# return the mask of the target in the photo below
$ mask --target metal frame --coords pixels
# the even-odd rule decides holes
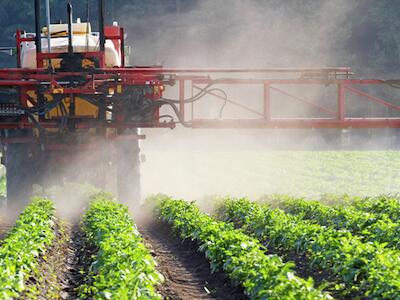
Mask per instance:
[[[285,79],[244,79],[236,78],[215,80],[208,78],[199,78],[195,76],[177,76],[180,85],[179,92],[181,118],[193,128],[307,128],[400,128],[400,113],[395,117],[388,117],[358,116],[348,117],[346,114],[350,105],[347,100],[349,93],[358,96],[361,101],[374,103],[381,107],[386,107],[395,111],[400,111],[400,105],[396,104],[399,100],[389,101],[380,97],[375,96],[360,89],[360,87],[366,87],[387,85],[387,81],[375,79],[305,79],[301,78]],[[200,91],[206,86],[213,83],[217,85],[229,86],[248,85],[253,87],[255,91],[263,90],[263,97],[255,100],[263,107],[262,111],[255,110],[248,105],[248,99],[233,100],[229,98],[226,99],[217,93],[207,92],[208,96],[212,96],[218,101],[225,101],[230,105],[238,108],[245,112],[254,114],[254,118],[224,119],[207,119],[195,117],[195,104],[190,105],[190,118],[185,113],[185,104],[183,100],[185,96],[185,90],[189,89],[193,95]],[[299,117],[285,118],[274,116],[271,107],[272,101],[280,101],[273,96],[272,92],[282,95],[286,98],[313,108],[319,112],[319,116],[314,118]],[[336,95],[332,102],[335,108],[325,106],[316,101],[309,100],[285,90],[285,87],[301,86],[305,89],[311,89],[315,86],[322,87],[336,87]],[[255,73],[250,70],[240,70],[246,73]]]
[[[233,69],[229,68],[183,69],[152,67],[125,67],[124,41],[124,29],[118,27],[118,32],[112,26],[104,26],[104,1],[99,0],[100,49],[95,52],[80,53],[84,58],[98,58],[100,67],[76,72],[61,72],[43,68],[45,60],[62,58],[69,53],[42,53],[41,46],[37,47],[37,69],[21,69],[21,43],[26,42],[40,43],[40,36],[29,38],[22,37],[22,31],[17,30],[16,39],[18,68],[0,69],[0,86],[11,86],[20,89],[20,105],[27,108],[32,100],[27,92],[40,90],[44,94],[63,95],[70,97],[82,95],[95,95],[102,94],[105,98],[129,86],[146,85],[154,87],[159,93],[147,96],[154,101],[162,99],[162,92],[170,85],[178,84],[176,113],[177,118],[168,122],[159,120],[160,108],[154,109],[152,122],[125,122],[118,115],[112,120],[99,119],[69,115],[75,129],[104,128],[126,129],[131,128],[174,128],[179,122],[191,128],[386,128],[400,128],[400,114],[395,117],[348,117],[346,113],[349,105],[346,100],[349,93],[392,110],[399,111],[400,105],[370,94],[362,90],[358,86],[375,86],[387,84],[384,80],[370,79],[351,79],[352,71],[349,67],[331,68],[318,68],[288,69],[277,68],[263,69]],[[186,100],[189,90],[192,96],[200,91],[219,102],[223,101],[228,105],[238,108],[242,112],[251,113],[254,118],[196,118],[197,103]],[[317,117],[305,117],[281,118],[274,115],[271,105],[278,100],[273,94],[277,94],[312,108],[319,113]],[[336,94],[329,107],[317,101],[310,100],[286,90],[288,86],[300,86],[307,90],[315,86],[335,86]],[[0,129],[34,128],[39,126],[45,129],[58,128],[60,120],[39,118],[35,124],[25,115],[18,122],[10,123],[0,122]],[[105,68],[105,60],[104,43],[107,39],[113,42],[116,48],[120,47],[121,68]],[[258,99],[246,99],[234,100],[227,96],[230,87],[245,86],[249,86],[255,91],[261,92],[262,96]],[[224,86],[226,96],[222,96],[211,89],[204,89],[212,86]],[[36,16],[36,35],[40,34],[40,10]],[[250,106],[256,102],[262,111],[255,110]],[[72,82],[74,78],[80,78],[79,85]],[[36,5],[40,6],[39,1],[35,0]],[[19,143],[24,141],[14,140]],[[8,140],[2,142],[13,142]]]
[[[43,93],[58,94],[96,94],[100,91],[106,94],[110,89],[114,91],[121,87],[136,85],[145,85],[158,86],[163,90],[171,82],[178,84],[179,114],[181,119],[187,126],[195,128],[385,128],[400,128],[400,115],[395,117],[350,117],[346,116],[349,104],[346,100],[349,93],[355,95],[368,102],[400,112],[400,105],[370,94],[360,89],[360,86],[378,86],[387,84],[384,80],[370,79],[340,79],[335,77],[348,77],[351,71],[347,68],[331,69],[319,69],[320,74],[334,78],[314,79],[303,79],[304,75],[318,70],[308,69],[296,70],[270,69],[258,70],[244,69],[173,69],[151,68],[101,68],[91,72],[69,72],[51,73],[46,69],[16,69],[0,69],[0,86],[15,86],[23,89],[21,103],[28,106],[28,100],[24,95],[27,91],[36,90],[39,86]],[[237,86],[251,86],[256,91],[263,90],[263,97],[257,100],[263,106],[263,111],[256,111],[248,105],[247,99],[236,100],[226,99],[215,93],[206,91],[207,95],[214,97],[216,101],[227,101],[228,104],[241,109],[245,112],[252,112],[255,117],[250,119],[243,118],[237,119],[201,119],[195,117],[196,103],[189,104],[185,100],[188,88],[194,94],[205,86],[213,84],[217,86],[222,85],[226,88]],[[321,114],[315,118],[280,118],[273,115],[271,105],[275,100],[272,92],[279,94],[313,108]],[[303,86],[305,90],[317,86],[335,86],[337,93],[333,101],[335,108],[325,106],[316,101],[309,100],[285,90],[286,86]],[[151,123],[133,123],[127,124],[114,121],[101,122],[91,119],[76,119],[76,127],[81,128],[133,128],[137,127],[156,128],[174,128],[179,121],[167,122],[160,122],[156,119]],[[267,74],[274,73],[298,76],[298,78],[280,79],[244,79],[235,77],[251,73]],[[67,76],[79,76],[86,79],[85,84],[76,88],[65,87],[62,81]],[[25,117],[20,123],[0,123],[0,128],[32,128],[33,124]],[[39,123],[45,128],[56,128],[56,122],[45,121]],[[214,74],[225,79],[219,79],[210,78]],[[228,72],[233,78],[221,77]]]

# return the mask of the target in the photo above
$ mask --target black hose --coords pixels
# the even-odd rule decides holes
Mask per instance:
[[[383,82],[391,87],[396,88],[400,88],[400,80],[386,80]]]
[[[205,95],[207,94],[207,90],[213,85],[216,83],[214,82],[210,82],[212,83],[207,84],[204,88],[200,89],[200,91],[195,95],[194,96],[183,100],[183,102],[188,103],[192,103],[199,100],[201,98]],[[176,103],[177,104],[181,102],[181,100],[164,98],[160,98],[163,100],[168,101],[172,103]]]
[[[159,116],[158,120],[164,119],[165,118],[169,118],[171,123],[172,122],[174,121],[174,117],[171,115],[165,114],[167,115],[163,115]]]
[[[45,130],[35,118],[33,114],[29,113],[27,113],[28,118],[33,122],[35,126],[39,131],[40,133],[45,134],[46,131]]]

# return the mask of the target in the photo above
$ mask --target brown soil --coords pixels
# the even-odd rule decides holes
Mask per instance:
[[[10,228],[10,226],[4,223],[0,223],[0,245],[1,243],[1,242],[6,236]]]
[[[195,242],[183,241],[173,234],[169,225],[164,223],[155,223],[139,227],[146,244],[152,251],[152,253],[158,263],[158,270],[165,276],[165,283],[159,287],[159,291],[165,299],[180,299],[184,300],[201,299],[228,299],[232,300],[241,299],[246,299],[242,288],[233,286],[227,276],[221,272],[211,273],[210,266],[203,253],[197,252],[198,246]]]
[[[69,251],[69,255],[65,259],[65,266],[63,280],[63,286],[62,290],[60,294],[62,299],[72,300],[73,299],[78,299],[78,292],[77,288],[85,283],[86,278],[90,265],[92,262],[92,256],[96,251],[86,243],[86,238],[83,233],[80,229],[78,225],[72,226],[71,234],[71,238],[68,245]]]
[[[37,271],[30,275],[26,283],[26,288],[20,298],[21,299],[30,299],[34,298],[39,299],[61,299],[60,294],[62,287],[62,281],[65,270],[65,258],[68,254],[69,229],[67,225],[56,222],[55,231],[55,238],[52,246],[48,248],[45,254],[41,255],[38,259],[39,266]]]
[[[283,261],[286,262],[291,261],[295,263],[293,269],[296,273],[296,275],[305,279],[311,277],[314,281],[316,286],[324,285],[328,283],[333,283],[338,282],[338,278],[328,270],[315,267],[311,268],[310,265],[310,258],[305,254],[298,254],[294,252],[286,252],[270,250],[269,254],[275,254],[281,256]],[[333,285],[328,285],[323,289],[328,292],[336,299],[354,299],[351,297],[345,297],[338,291],[333,290],[329,288],[329,286],[333,287]]]
[[[92,252],[88,249],[84,243],[84,238],[79,230],[78,226],[72,226],[58,223],[56,226],[56,236],[53,245],[48,249],[46,253],[39,258],[39,266],[38,271],[30,277],[26,283],[28,287],[19,299],[30,299],[34,297],[38,299],[78,299],[77,288],[84,282],[86,273]]]
[[[8,232],[11,227],[13,226],[14,222],[8,220],[3,214],[0,214],[0,245],[4,239],[5,238],[6,238]]]

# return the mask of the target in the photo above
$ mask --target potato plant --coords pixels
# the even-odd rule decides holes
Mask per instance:
[[[148,250],[144,245],[140,235],[128,212],[128,209],[122,205],[112,201],[110,197],[104,194],[99,194],[94,196],[89,208],[83,218],[82,224],[82,228],[90,244],[94,245],[98,249],[88,275],[88,282],[79,289],[81,298],[108,299],[162,299],[156,290],[156,285],[163,281],[163,277],[156,269],[156,263]]]
[[[55,237],[54,228],[54,210],[53,203],[49,200],[36,197],[30,205],[28,205],[20,216],[15,225],[10,231],[0,247],[0,299],[13,299],[19,297],[26,287],[25,282],[29,275],[36,272],[39,264],[38,258],[45,253],[47,248],[51,245]]]
[[[301,199],[291,199],[283,202],[282,207],[285,211],[299,216],[303,219],[309,220],[315,223],[326,226],[331,226],[339,230],[343,229],[347,229],[353,234],[361,236],[364,242],[367,241],[373,242],[386,243],[390,247],[399,248],[400,244],[400,223],[392,221],[388,215],[359,210],[351,206],[331,207],[324,205],[317,201],[309,201]]]
[[[360,210],[366,211],[368,212],[372,212],[379,215],[387,215],[392,221],[396,222],[400,221],[400,199],[397,197],[382,196],[375,198],[360,199],[354,202],[353,206]]]
[[[223,220],[234,223],[275,249],[307,255],[309,267],[328,270],[337,276],[338,283],[343,285],[342,293],[345,297],[354,293],[364,298],[383,299],[396,299],[400,293],[400,251],[388,249],[383,245],[376,243],[363,243],[359,237],[353,236],[348,230],[338,230],[305,221],[296,216],[289,215],[278,209],[271,209],[267,206],[260,205],[245,199],[226,199],[220,210],[220,214]],[[340,285],[336,287],[340,289]]]
[[[246,294],[251,299],[331,299],[329,295],[314,287],[312,278],[306,280],[296,276],[293,272],[291,263],[283,263],[280,257],[275,255],[266,255],[262,246],[256,239],[250,237],[239,230],[233,229],[232,225],[216,221],[208,215],[201,213],[198,207],[193,203],[188,203],[182,200],[174,200],[167,197],[160,197],[157,211],[160,218],[171,225],[173,229],[184,239],[192,239],[200,244],[199,250],[204,252],[211,265],[212,271],[221,270],[227,273],[233,282],[243,286]]]

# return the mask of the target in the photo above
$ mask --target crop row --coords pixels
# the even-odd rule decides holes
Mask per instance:
[[[395,197],[391,197],[381,196],[383,197],[373,198],[359,199],[353,202],[353,206],[358,209],[364,211],[368,212],[372,212],[378,215],[385,215],[389,217],[392,221],[396,222],[400,222],[400,199]]]
[[[336,276],[337,284],[336,289],[345,296],[355,295],[374,298],[396,299],[400,293],[400,256],[398,251],[385,248],[381,244],[363,243],[359,237],[354,236],[348,231],[335,229],[311,223],[277,209],[271,209],[267,206],[257,204],[245,199],[236,200],[226,199],[220,210],[220,215],[223,220],[235,223],[254,235],[273,249],[304,254],[308,257],[307,263],[311,269],[316,267],[321,270],[327,270]]]
[[[38,256],[45,254],[46,250],[52,243],[55,237],[54,228],[54,208],[52,202],[46,199],[36,198],[31,204],[27,206],[3,242],[0,249],[0,299],[13,299],[19,297],[26,289],[25,282],[28,277],[38,271]]]
[[[211,265],[212,270],[223,270],[233,282],[241,285],[250,299],[327,299],[331,297],[314,287],[312,279],[305,280],[294,275],[292,268],[292,263],[284,263],[278,255],[266,255],[261,244],[255,239],[238,230],[234,229],[232,225],[217,221],[200,211],[194,203],[188,203],[182,200],[174,200],[170,198],[161,196],[158,200],[158,215],[164,221],[170,224],[173,229],[178,232],[181,238],[194,240],[200,245],[199,250],[204,252]]]
[[[347,229],[352,233],[363,237],[363,241],[367,241],[383,243],[387,243],[389,247],[394,247],[398,248],[400,245],[400,223],[392,221],[386,214],[378,214],[361,210],[351,206],[331,207],[323,204],[317,201],[309,201],[301,199],[290,199],[282,202],[282,208],[287,212],[298,215],[303,219],[310,220],[321,225],[328,226],[332,226],[338,230]]]
[[[82,229],[90,244],[94,245],[97,249],[94,262],[92,263],[88,277],[88,282],[79,289],[81,297],[87,298],[104,299],[161,299],[161,297],[156,291],[155,286],[163,280],[162,276],[156,269],[156,264],[148,249],[143,244],[142,239],[129,214],[127,208],[111,200],[110,196],[103,194],[98,194],[92,198],[91,204],[82,221]]]

